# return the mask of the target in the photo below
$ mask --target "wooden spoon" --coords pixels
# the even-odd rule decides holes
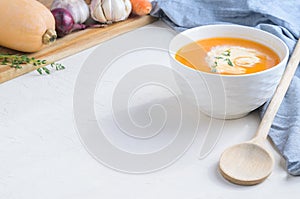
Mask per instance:
[[[233,183],[241,185],[254,185],[260,183],[266,179],[271,173],[273,168],[274,161],[273,160],[273,155],[267,151],[264,145],[266,139],[274,118],[277,112],[292,79],[299,63],[300,57],[300,40],[296,46],[274,95],[271,101],[259,126],[255,136],[250,141],[233,146],[225,150],[221,156],[219,163],[219,168],[221,173],[224,178]]]

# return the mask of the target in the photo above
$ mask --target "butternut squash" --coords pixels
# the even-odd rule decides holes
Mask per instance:
[[[34,52],[38,51],[47,45],[55,41],[57,36],[55,30],[55,21],[53,16],[49,9],[47,8],[41,3],[35,0],[0,0],[0,46],[2,46],[16,50],[24,52]]]

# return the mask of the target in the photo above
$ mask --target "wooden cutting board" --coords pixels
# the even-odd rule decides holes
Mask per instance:
[[[37,59],[47,60],[47,63],[55,62],[86,49],[94,46],[102,42],[110,39],[119,35],[143,26],[151,23],[155,21],[156,19],[150,16],[136,17],[130,16],[127,20],[109,25],[104,28],[96,28],[84,30],[72,33],[64,37],[56,40],[56,42],[49,46],[36,53],[26,54],[27,56],[34,57]],[[30,66],[26,65],[22,66],[22,69],[16,69],[6,66],[0,65],[0,83],[2,83],[9,80],[29,72],[37,69],[37,67]],[[19,54],[25,54],[20,52],[15,51],[0,46],[0,53]],[[38,0],[49,8],[53,0]]]

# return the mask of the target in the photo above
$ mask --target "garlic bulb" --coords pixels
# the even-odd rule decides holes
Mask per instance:
[[[83,0],[54,0],[51,6],[51,10],[55,9],[56,8],[63,8],[68,10],[71,14],[75,23],[83,23],[88,19],[89,15],[89,8],[85,1]]]
[[[132,6],[130,0],[92,0],[90,6],[91,17],[95,20],[101,23],[110,23],[120,21],[127,19],[129,15],[131,12]]]

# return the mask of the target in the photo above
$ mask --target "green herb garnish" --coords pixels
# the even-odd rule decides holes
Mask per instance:
[[[230,49],[227,50],[222,53],[223,56],[230,56],[231,51],[230,50]]]
[[[34,66],[39,66],[43,64],[46,64],[46,60],[42,60],[36,59],[33,57],[31,57],[31,58],[25,55],[17,55],[1,54],[0,52],[0,57],[1,65],[7,65],[13,68],[17,68],[18,69],[22,68],[21,64],[30,64]]]
[[[55,68],[58,72],[60,70],[64,70],[65,68],[66,67],[59,63],[54,63],[56,62],[50,64],[52,68]]]
[[[225,62],[226,60],[229,66],[233,66],[233,64],[229,58],[227,58],[226,57]]]
[[[216,68],[218,65],[218,64],[215,60],[214,65],[212,65],[211,70],[211,72],[217,72]]]
[[[13,68],[20,69],[21,69],[23,64],[27,64],[31,65],[35,67],[45,65],[47,64],[47,61],[34,58],[35,57],[29,57],[26,55],[20,55],[2,54],[0,52],[0,65],[7,65]],[[37,71],[39,74],[43,74],[44,71],[46,74],[50,74],[50,70],[46,67],[44,66],[39,68],[38,67]],[[62,70],[66,68],[61,64],[57,63],[56,63],[50,63],[51,67],[56,69],[57,70]]]
[[[40,67],[42,68],[38,68],[37,71],[41,76],[43,74],[43,70],[46,74],[50,74],[50,70],[49,69],[45,67]]]

